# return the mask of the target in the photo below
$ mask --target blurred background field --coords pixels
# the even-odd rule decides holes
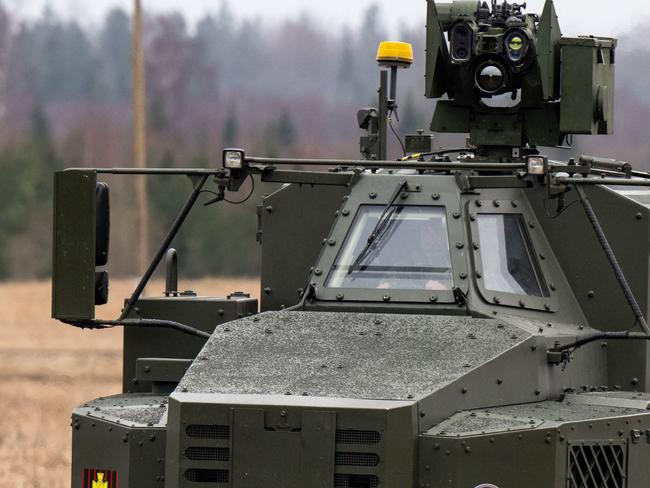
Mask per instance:
[[[121,385],[121,330],[83,331],[50,320],[50,282],[39,281],[0,284],[0,488],[70,488],[70,415],[74,407],[90,399],[120,393]],[[224,296],[234,291],[247,291],[257,298],[259,285],[255,280],[237,279],[205,279],[189,282],[180,281],[184,289],[191,289],[205,295]],[[119,313],[122,298],[129,295],[136,281],[126,279],[112,283],[111,289],[112,299],[110,304],[101,310],[102,317],[116,317]],[[165,284],[155,281],[148,289],[152,295],[160,294]]]

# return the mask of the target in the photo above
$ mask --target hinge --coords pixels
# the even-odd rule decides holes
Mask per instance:
[[[263,225],[262,223],[264,206],[262,205],[258,205],[256,210],[257,214],[257,222],[256,241],[261,244],[262,243],[263,229]]]

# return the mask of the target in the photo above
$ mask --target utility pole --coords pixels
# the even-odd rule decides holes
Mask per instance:
[[[145,70],[144,61],[143,38],[143,18],[141,0],[134,0],[133,29],[133,53],[132,57],[133,89],[133,162],[136,168],[143,168],[147,166],[147,136]],[[149,259],[149,215],[147,193],[147,182],[145,176],[136,176],[134,180],[134,190],[136,210],[135,220],[137,237],[137,267],[140,274],[146,270]]]

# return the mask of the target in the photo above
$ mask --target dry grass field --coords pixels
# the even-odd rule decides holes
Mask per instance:
[[[121,368],[121,330],[83,331],[57,323],[50,319],[50,284],[46,282],[0,284],[0,488],[70,488],[70,414],[73,407],[95,397],[119,393]],[[223,296],[231,292],[241,290],[257,296],[259,286],[255,280],[203,280],[182,284],[184,289],[193,289],[203,295]],[[124,280],[111,283],[111,304],[101,310],[101,317],[111,318],[118,316],[122,298],[130,294],[136,281]],[[164,285],[154,282],[149,288],[155,295]]]

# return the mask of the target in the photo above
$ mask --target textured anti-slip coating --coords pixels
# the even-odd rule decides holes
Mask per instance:
[[[96,399],[78,408],[75,412],[97,418],[130,426],[144,427],[147,426],[156,426],[160,424],[166,424],[166,417],[168,402],[168,398],[164,396],[145,394],[135,394],[131,395],[121,395],[113,397]]]
[[[482,433],[494,433],[520,429],[549,428],[568,422],[576,422],[631,415],[637,415],[647,411],[637,409],[595,405],[577,404],[566,401],[550,401],[461,412],[428,431],[427,435],[449,436],[466,435],[474,435]]]
[[[178,390],[199,393],[279,395],[284,394],[378,400],[419,398],[438,389],[528,338],[528,334],[510,325],[494,320],[464,317],[316,312],[293,312],[270,312],[225,324],[216,331],[179,385]]]

